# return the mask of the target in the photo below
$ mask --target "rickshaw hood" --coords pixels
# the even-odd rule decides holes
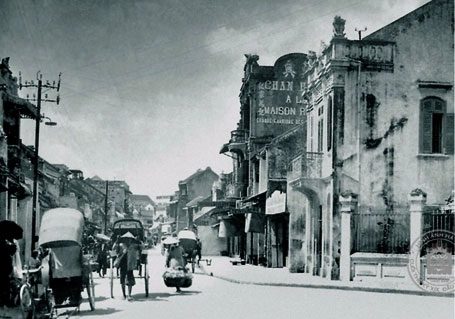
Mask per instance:
[[[82,213],[76,209],[66,208],[54,208],[56,209],[51,209],[45,212],[42,219],[39,235],[39,245],[46,247],[68,246],[75,245],[81,245],[82,241],[84,222],[84,217]]]

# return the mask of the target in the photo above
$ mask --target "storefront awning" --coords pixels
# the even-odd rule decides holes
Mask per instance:
[[[195,221],[199,219],[207,214],[208,214],[212,212],[216,209],[216,207],[210,206],[206,207],[202,207],[201,210],[196,213],[193,218],[193,221]]]
[[[243,202],[249,202],[258,201],[262,199],[265,199],[267,191],[263,191],[253,195],[243,200]]]
[[[3,101],[11,104],[14,108],[18,110],[20,114],[24,117],[35,119],[37,116],[37,107],[25,99],[4,92],[2,97]]]
[[[219,231],[218,236],[222,238],[239,236],[243,234],[244,234],[244,223],[242,223],[239,219],[235,219],[231,218],[233,219],[224,219],[220,221]]]

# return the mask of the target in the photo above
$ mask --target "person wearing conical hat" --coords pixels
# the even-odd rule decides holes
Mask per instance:
[[[136,238],[129,231],[120,237],[120,245],[121,255],[119,256],[120,260],[119,262],[120,278],[123,296],[126,300],[127,298],[130,302],[133,299],[131,294],[132,292],[132,288],[135,284],[135,280],[133,270],[137,269],[138,251],[138,247]],[[126,296],[125,290],[125,286],[128,286],[128,296]]]

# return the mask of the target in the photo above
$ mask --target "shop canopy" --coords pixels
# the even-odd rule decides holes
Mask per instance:
[[[228,237],[232,237],[239,236],[245,233],[244,230],[244,219],[242,220],[234,218],[230,218],[228,219],[222,219],[220,222],[218,237],[224,238]]]
[[[217,208],[213,206],[209,206],[207,207],[202,207],[200,211],[197,212],[194,216],[193,221],[195,221],[212,212]]]

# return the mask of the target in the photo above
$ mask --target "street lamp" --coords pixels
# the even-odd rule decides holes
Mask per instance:
[[[44,124],[48,126],[56,126],[57,124],[57,122],[51,121],[53,120],[48,117],[44,116],[44,113],[42,117],[41,115],[41,119],[45,119],[47,120]]]

